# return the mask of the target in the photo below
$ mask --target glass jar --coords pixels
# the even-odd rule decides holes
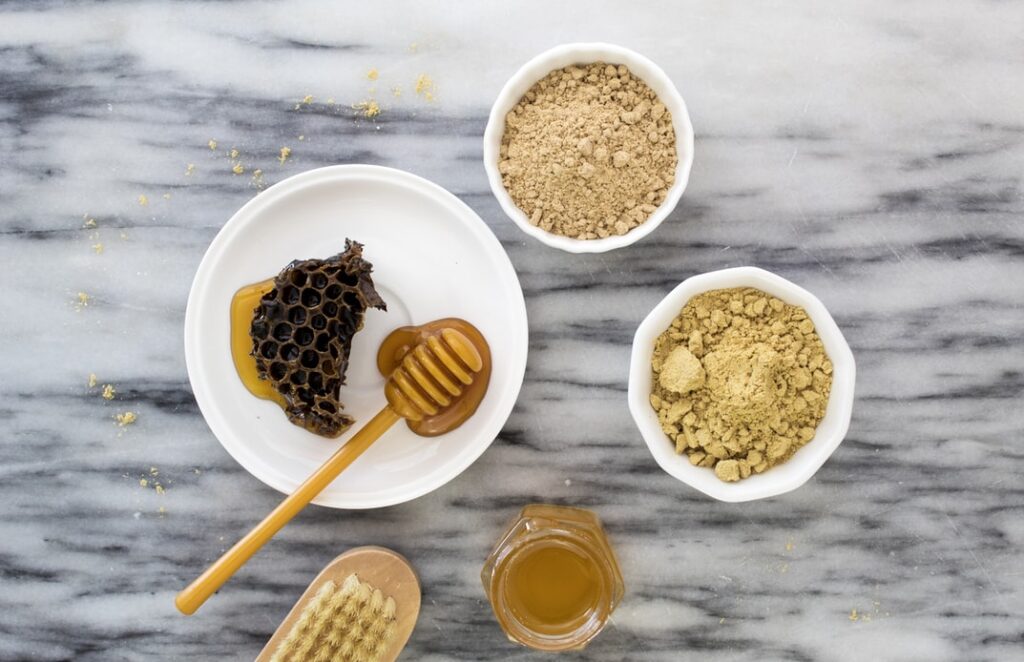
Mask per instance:
[[[624,586],[619,567],[599,518],[591,511],[575,508],[533,503],[525,507],[499,541],[485,562],[481,575],[483,586],[501,626],[511,641],[541,650],[552,651],[581,649],[602,630],[624,593]]]

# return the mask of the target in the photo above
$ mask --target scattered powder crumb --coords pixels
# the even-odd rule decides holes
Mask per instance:
[[[217,148],[217,141],[211,138],[208,142],[208,146],[210,150],[216,150]]]
[[[357,110],[359,114],[367,118],[373,118],[379,115],[381,111],[379,104],[374,99],[369,99],[352,105],[353,109]]]
[[[391,88],[392,95],[397,98],[402,96],[402,89],[400,86],[396,86]]]
[[[159,470],[155,467],[150,467],[150,475],[155,476],[159,475]]]
[[[331,98],[328,98],[326,102],[327,105],[331,106],[335,105],[335,100],[332,96]]]
[[[858,621],[860,617],[859,617],[857,609],[852,609],[848,617],[850,621],[854,622]]]
[[[304,141],[304,135],[299,135],[298,138],[299,141]]]
[[[145,477],[139,480],[139,482],[140,486],[146,488],[144,487],[148,487],[148,481]]]
[[[187,176],[192,176],[195,170],[195,164],[190,162],[187,166],[185,174]]]
[[[148,205],[149,201],[147,196],[143,194],[138,196],[138,203],[140,206],[144,206]]]
[[[116,391],[112,384],[104,384],[101,395],[103,399],[107,400],[111,400],[115,397]]]
[[[236,175],[244,174],[245,170],[244,166],[240,163],[235,163],[232,168],[232,172]]]
[[[97,254],[102,254],[104,251],[104,245],[100,242],[99,242],[92,245],[92,250]]]
[[[172,196],[173,195],[169,192],[165,193],[164,193],[162,197],[166,200],[170,200]]]
[[[787,552],[791,551],[794,549],[795,545],[792,539],[791,539],[786,542],[785,548]]]
[[[239,155],[239,151],[235,148],[230,149],[230,158],[233,159],[238,159]]]
[[[307,95],[302,99],[302,104],[308,105],[312,103],[314,99],[315,98],[311,95]]]
[[[89,229],[97,227],[97,221],[93,218],[88,218],[83,224],[83,228],[89,228]]]
[[[162,485],[158,484],[156,484],[155,489],[156,493],[161,495],[165,493],[165,489]]]
[[[292,151],[290,147],[284,146],[286,147],[281,147],[280,152],[279,161],[282,166],[291,155]]]
[[[379,77],[379,73],[376,68],[372,68],[366,74],[367,79],[372,81],[376,81]]]
[[[128,411],[116,414],[115,418],[119,427],[124,427],[130,425],[136,422],[137,416],[134,412]]]
[[[77,301],[74,303],[76,311],[80,312],[83,308],[88,307],[91,297],[86,293],[81,291],[77,293]]]
[[[262,188],[265,184],[263,176],[263,171],[260,169],[255,169],[252,174],[252,184],[258,188]]]
[[[87,384],[89,388],[95,388],[97,384],[97,377],[95,373],[90,373],[89,375]]]
[[[416,94],[421,96],[428,101],[433,101],[434,96],[433,95],[435,88],[434,82],[430,76],[426,74],[420,74],[417,79],[415,85],[415,90]]]

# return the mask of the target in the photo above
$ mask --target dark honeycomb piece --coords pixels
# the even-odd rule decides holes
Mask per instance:
[[[344,384],[353,335],[362,328],[364,313],[369,306],[386,311],[386,304],[375,290],[371,277],[372,265],[362,258],[362,244],[347,239],[345,252],[326,259],[296,260],[283,269],[274,280],[274,288],[263,296],[255,310],[250,332],[259,378],[270,380],[287,403],[285,411],[291,422],[321,436],[336,438],[355,422],[344,411],[339,396],[340,385]]]

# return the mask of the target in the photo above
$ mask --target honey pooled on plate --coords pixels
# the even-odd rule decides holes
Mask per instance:
[[[232,356],[239,375],[248,390],[258,397],[272,400],[281,405],[290,421],[320,436],[336,438],[355,422],[346,412],[338,394],[347,369],[353,336],[362,328],[365,311],[371,307],[386,310],[386,305],[374,288],[371,276],[372,265],[362,258],[362,244],[346,239],[346,251],[326,259],[296,260],[284,268],[274,279],[244,287],[237,292],[232,302]]]

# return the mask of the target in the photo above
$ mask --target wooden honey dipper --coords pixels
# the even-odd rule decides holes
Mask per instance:
[[[427,436],[440,434],[458,426],[476,410],[486,390],[490,374],[490,353],[486,341],[477,329],[463,320],[450,318],[435,321],[418,327],[403,327],[390,334],[381,345],[377,362],[382,374],[388,375],[384,390],[388,404],[368,422],[261,522],[176,596],[175,604],[183,614],[192,614],[240,568],[243,564],[396,422],[404,418],[415,433]]]

